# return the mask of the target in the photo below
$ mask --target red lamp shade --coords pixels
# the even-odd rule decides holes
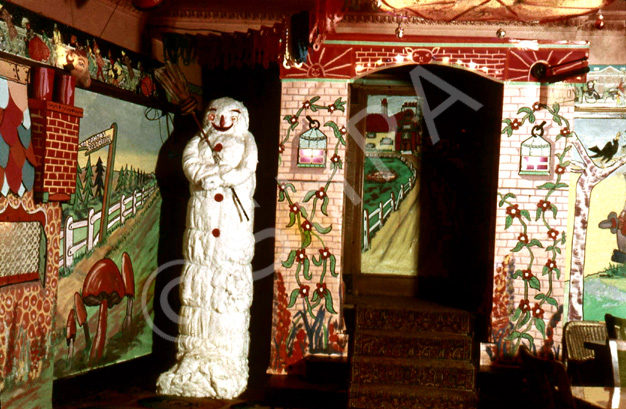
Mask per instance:
[[[156,7],[163,3],[166,0],[132,0],[132,3],[135,8],[142,10],[148,10]]]

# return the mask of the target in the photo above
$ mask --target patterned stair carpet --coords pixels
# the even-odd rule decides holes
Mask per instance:
[[[356,306],[355,330],[351,360],[351,381],[349,391],[349,407],[353,409],[422,409],[468,409],[477,407],[476,383],[478,363],[477,357],[478,345],[473,341],[472,320],[470,313],[411,298],[391,297],[359,297]]]

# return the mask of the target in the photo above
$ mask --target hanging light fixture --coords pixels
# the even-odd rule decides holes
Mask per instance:
[[[603,29],[605,26],[604,18],[601,11],[602,10],[598,11],[597,18],[594,24],[594,27],[597,29]]]
[[[536,125],[532,128],[531,137],[522,142],[520,152],[520,166],[519,175],[550,175],[550,170],[551,144],[543,138],[545,121],[543,121],[540,125]]]
[[[301,134],[299,137],[298,156],[297,166],[302,167],[326,167],[327,137],[323,132],[319,130],[320,122],[307,115],[306,117],[309,122],[309,129]]]

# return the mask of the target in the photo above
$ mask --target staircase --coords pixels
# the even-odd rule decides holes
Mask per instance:
[[[355,323],[351,359],[351,381],[349,389],[349,409],[418,409],[422,408],[437,409],[468,409],[477,407],[476,383],[478,362],[478,343],[473,341],[471,317],[470,313],[410,298],[396,297],[359,297],[355,310]]]

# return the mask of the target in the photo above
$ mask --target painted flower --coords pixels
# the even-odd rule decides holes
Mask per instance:
[[[565,173],[566,168],[560,165],[557,165],[555,171],[555,173],[560,175]]]
[[[280,154],[284,153],[285,149],[285,148],[284,144],[280,144],[278,148],[279,154]]]
[[[539,102],[535,102],[532,106],[533,111],[537,111],[541,108],[541,104]]]
[[[347,128],[344,126],[342,126],[339,130],[342,135],[345,135],[347,132]]]
[[[545,212],[551,209],[552,207],[551,201],[541,200],[537,203],[537,207],[539,208]]]
[[[530,304],[528,299],[522,299],[519,304],[519,307],[522,312],[526,312],[530,311]]]
[[[303,104],[303,108],[308,109],[309,109],[311,105],[310,101],[306,100],[308,101],[305,101]]]
[[[306,285],[300,285],[299,292],[300,296],[303,298],[307,298],[310,292],[310,287]]]
[[[334,104],[329,106],[328,105],[328,109],[329,113],[333,113],[336,109],[335,105]]]
[[[327,247],[322,248],[324,249],[319,249],[320,257],[323,259],[327,259],[332,255]]]
[[[338,163],[341,159],[339,155],[335,154],[331,157],[331,162],[334,163]]]
[[[296,203],[294,203],[290,205],[290,212],[293,213],[298,213],[300,210],[300,208],[298,204]]]
[[[564,127],[560,130],[560,134],[563,136],[566,136],[570,134],[570,129],[568,127]]]
[[[521,243],[527,244],[529,243],[529,239],[527,235],[523,233],[518,236],[518,241],[523,242]]]
[[[522,278],[525,280],[529,280],[533,278],[535,276],[531,273],[533,272],[529,269],[524,269],[526,270],[522,270]]]
[[[301,224],[301,228],[305,231],[311,231],[313,226],[312,225],[308,220],[306,220]]]
[[[506,210],[506,214],[512,217],[517,217],[519,218],[521,216],[518,204],[514,204],[512,205],[507,207]]]
[[[548,237],[553,240],[556,240],[558,237],[559,233],[558,231],[554,229],[550,229],[547,233]]]
[[[322,187],[316,191],[315,196],[319,199],[324,199],[327,195],[327,194],[324,187]]]
[[[307,251],[304,248],[296,250],[296,258],[295,256],[296,261],[301,262],[302,262],[307,259],[306,252]]]
[[[515,130],[519,129],[521,125],[521,122],[517,118],[512,121],[511,126],[512,129]]]
[[[315,291],[319,296],[321,298],[323,298],[328,290],[327,289],[326,283],[317,283],[316,286],[317,287]]]
[[[535,303],[535,304],[532,310],[533,317],[540,319],[543,319],[544,312],[545,312],[541,307],[539,303]]]
[[[552,259],[550,259],[546,262],[545,266],[551,271],[557,267],[556,261]]]

